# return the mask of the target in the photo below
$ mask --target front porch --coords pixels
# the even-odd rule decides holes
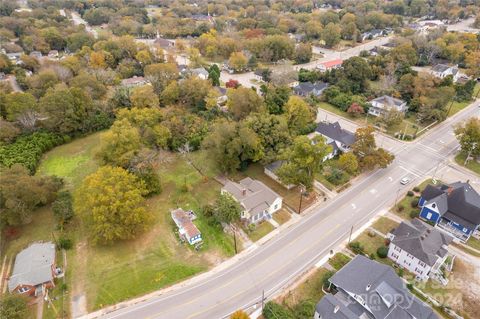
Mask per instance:
[[[470,235],[468,235],[461,231],[457,228],[451,224],[451,222],[443,218],[434,226],[446,232],[463,243],[464,243],[469,239]]]

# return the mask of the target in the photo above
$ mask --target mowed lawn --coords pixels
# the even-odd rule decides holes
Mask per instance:
[[[215,201],[221,186],[211,177],[216,174],[215,166],[204,152],[193,152],[187,156],[193,165],[189,164],[187,158],[166,151],[158,164],[158,171],[163,189],[162,193],[147,199],[147,206],[155,218],[150,229],[136,239],[117,243],[111,246],[94,246],[88,240],[86,231],[82,226],[80,219],[77,216],[67,230],[67,236],[74,240],[74,248],[67,253],[67,261],[70,272],[67,282],[69,290],[80,286],[87,297],[87,307],[90,311],[128,299],[142,295],[178,282],[205,271],[234,254],[233,238],[223,232],[222,228],[209,225],[199,212],[202,206]],[[74,192],[86,176],[94,172],[101,164],[95,156],[99,145],[101,133],[97,133],[84,138],[77,139],[67,144],[60,146],[45,154],[37,174],[60,176],[66,181],[65,188]],[[31,242],[53,240],[52,232],[59,236],[50,206],[37,209],[31,223],[18,229],[18,235],[6,243],[4,252],[12,257]],[[200,250],[196,251],[191,247],[178,239],[175,226],[170,216],[170,210],[179,207],[194,210],[199,218],[194,222],[202,233],[204,243]]]

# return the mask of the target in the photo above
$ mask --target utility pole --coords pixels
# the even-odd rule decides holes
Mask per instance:
[[[476,148],[477,144],[475,141],[472,145],[472,147],[469,151],[464,163],[464,167],[466,165],[471,155],[472,151],[474,151]]]
[[[235,256],[237,253],[237,246],[236,237],[236,233],[234,229],[233,230],[234,244]]]
[[[261,305],[262,312],[263,312],[264,306],[264,301],[265,299],[264,294],[264,290],[262,290],[262,294]]]
[[[395,210],[397,205],[399,193],[400,192],[400,188],[398,188],[395,201],[394,208]]]
[[[441,161],[440,159],[436,167],[436,168],[432,177],[432,181],[435,185],[436,184],[436,180],[435,177],[438,169],[441,162]]]
[[[298,214],[302,213],[301,212],[301,209],[303,197],[304,191],[304,187],[301,183],[299,186],[300,192],[300,199],[299,203]]]
[[[348,243],[350,244],[353,231],[354,226],[352,224],[350,231]]]

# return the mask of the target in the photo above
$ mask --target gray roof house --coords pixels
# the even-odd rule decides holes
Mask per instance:
[[[455,239],[465,242],[473,235],[478,235],[480,226],[480,195],[468,182],[457,182],[447,185],[442,185],[438,186],[428,185],[423,192],[418,205],[421,207],[420,218],[435,224],[439,228],[454,236]]]
[[[457,66],[451,66],[443,64],[438,64],[434,66],[433,66],[431,70],[431,74],[439,78],[444,78],[450,75],[453,77],[453,81],[456,82],[460,76],[460,73]]]
[[[404,113],[407,111],[407,103],[400,99],[385,95],[374,99],[370,101],[371,106],[368,111],[369,114],[375,116],[382,116],[391,109]]]
[[[133,87],[145,85],[149,85],[151,83],[147,79],[142,76],[133,76],[133,77],[125,79],[124,78],[121,82],[121,85],[127,87]]]
[[[189,72],[192,75],[197,76],[202,79],[207,79],[209,74],[207,70],[204,69],[206,68],[196,68],[189,70]]]
[[[243,210],[241,218],[249,223],[257,223],[271,218],[272,214],[281,209],[282,205],[282,197],[281,197],[262,182],[247,177],[238,182],[228,180],[221,190],[221,194],[229,194],[242,206]]]
[[[194,245],[202,241],[201,233],[198,229],[194,224],[193,221],[196,217],[193,211],[185,211],[181,208],[177,208],[179,209],[172,210],[171,213],[172,220],[174,221],[178,228],[180,237],[186,240],[190,245]]]
[[[313,83],[311,82],[299,82],[298,85],[294,86],[293,89],[294,93],[297,95],[305,97],[313,95],[313,96],[318,97],[319,97],[328,86],[328,84],[323,82],[318,81]]]
[[[321,135],[326,139],[326,143],[332,146],[332,153],[327,157],[331,158],[335,156],[340,152],[346,152],[350,151],[351,146],[355,143],[355,134],[342,128],[338,122],[331,123],[329,122],[320,122],[314,132]]]
[[[427,305],[411,294],[406,287],[402,279],[397,276],[393,268],[369,259],[363,255],[358,255],[329,279],[333,293],[325,295],[316,306],[314,319],[410,319],[414,318],[431,319],[439,319],[438,315]]]
[[[388,257],[401,267],[406,269],[415,274],[418,280],[425,280],[432,278],[444,284],[448,283],[447,279],[443,277],[441,270],[442,265],[444,265],[448,256],[448,245],[452,242],[453,237],[438,230],[418,219],[415,219],[409,222],[403,222],[395,229],[390,232],[387,236],[390,241]]]
[[[8,288],[11,293],[16,292],[31,295],[35,294],[37,289],[45,285],[48,287],[54,287],[55,263],[55,245],[50,242],[45,243],[34,243],[16,255],[13,271],[8,281]]]

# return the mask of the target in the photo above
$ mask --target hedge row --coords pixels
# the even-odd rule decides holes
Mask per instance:
[[[0,166],[9,167],[15,164],[20,164],[27,168],[32,174],[34,174],[41,158],[43,154],[54,147],[64,143],[66,139],[62,136],[54,133],[44,132],[37,132],[20,137],[13,143],[5,146],[0,146]]]

